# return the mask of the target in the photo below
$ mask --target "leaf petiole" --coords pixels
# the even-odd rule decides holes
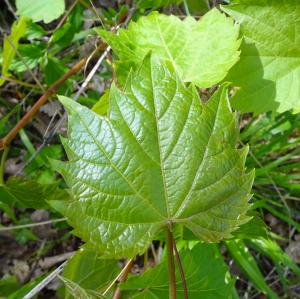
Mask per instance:
[[[176,299],[176,277],[175,272],[174,253],[174,245],[172,233],[170,228],[168,226],[167,231],[167,248],[168,264],[169,284],[169,299]]]

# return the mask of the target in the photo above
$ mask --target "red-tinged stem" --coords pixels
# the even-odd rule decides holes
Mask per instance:
[[[188,299],[188,291],[186,279],[185,275],[181,258],[179,253],[177,249],[175,240],[173,238],[173,246],[175,253],[176,260],[179,268],[179,270],[181,277],[183,285],[184,293],[184,299]]]
[[[168,264],[169,284],[169,299],[176,299],[176,277],[175,270],[174,253],[174,249],[173,245],[174,245],[172,233],[169,227],[167,230],[167,248]]]

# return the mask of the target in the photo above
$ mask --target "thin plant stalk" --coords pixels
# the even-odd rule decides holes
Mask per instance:
[[[148,249],[147,249],[144,254],[144,267],[143,271],[145,272],[147,270],[148,260]]]
[[[4,179],[5,165],[5,161],[6,161],[9,149],[9,147],[6,147],[3,152],[2,154],[0,168],[0,185],[4,185]]]
[[[119,280],[119,283],[122,283],[126,281],[129,274],[132,268],[133,264],[133,259],[131,259],[126,265],[124,268],[124,270]],[[118,286],[117,289],[116,289],[112,299],[120,299],[121,297],[121,290]]]
[[[176,246],[176,243],[174,239],[173,240],[173,246],[175,254],[176,259],[178,266],[182,281],[183,285],[184,293],[184,299],[188,299],[188,289],[186,279],[182,262],[180,255]]]
[[[102,294],[104,296],[110,291],[117,282],[119,280],[121,280],[121,278],[124,274],[125,273],[130,271],[132,267],[133,263],[133,259],[130,259],[126,264],[122,270],[118,275],[110,284]]]
[[[174,249],[173,244],[174,246],[173,240],[172,233],[169,227],[167,230],[167,248],[168,264],[169,284],[169,299],[176,299],[176,277],[175,270],[174,253]]]

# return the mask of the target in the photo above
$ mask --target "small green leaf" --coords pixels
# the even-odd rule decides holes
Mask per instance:
[[[145,17],[141,17],[137,22],[130,22],[128,30],[122,29],[116,34],[102,30],[97,31],[112,48],[118,56],[119,60],[116,65],[116,70],[119,81],[123,84],[131,67],[135,69],[139,66],[147,53],[152,50],[152,56],[162,59],[170,61],[177,72],[185,82],[192,82],[200,87],[210,87],[219,82],[226,76],[228,71],[237,61],[239,57],[239,51],[240,39],[238,41],[239,27],[233,23],[233,20],[227,17],[216,9],[213,9],[198,21],[191,17],[188,17],[183,21],[174,15],[168,16],[154,12]]]
[[[100,115],[107,115],[109,108],[109,90],[106,90],[97,103],[92,107],[92,111]]]
[[[19,39],[25,34],[26,30],[26,25],[29,19],[25,17],[21,17],[21,18],[13,23],[11,32],[10,36],[5,37],[4,40],[3,50],[2,57],[3,55],[2,62],[2,75],[5,76],[9,76],[8,69],[9,71],[10,66],[18,48],[19,43]],[[6,81],[0,78],[0,86]]]
[[[45,77],[45,81],[48,86],[49,86],[65,74],[68,70],[63,61],[49,55],[47,58],[47,62],[44,68]],[[68,80],[63,83],[58,90],[58,93],[65,94],[66,90],[70,87],[71,82],[72,81]]]
[[[239,227],[236,231],[233,232],[233,237],[237,239],[253,239],[261,237],[266,238],[267,238],[268,234],[268,230],[267,226],[263,220],[257,212],[251,211],[246,215],[251,216],[252,216],[252,219],[248,222]]]
[[[110,284],[113,279],[118,275],[121,270],[118,266],[118,262],[115,260],[102,259],[95,251],[91,251],[84,248],[82,248],[77,251],[75,255],[70,258],[64,270],[63,277],[74,283],[78,285],[78,287],[86,291],[98,291],[98,293],[102,293]],[[65,299],[69,299],[72,298],[69,288],[66,293]]]
[[[232,102],[234,107],[244,112],[252,112],[259,113],[271,110],[281,112],[292,109],[296,111],[300,109],[300,84],[298,79],[300,76],[300,36],[295,30],[300,27],[300,4],[298,0],[287,0],[283,1],[273,0],[241,0],[239,1],[233,1],[233,5],[225,6],[222,9],[237,20],[241,25],[241,31],[244,37],[241,49],[241,59],[228,75],[227,80],[240,87],[240,91],[237,92]]]
[[[67,163],[55,162],[57,169],[62,173],[71,189],[73,196],[65,213],[70,224],[75,228],[74,232],[92,247],[109,257],[133,256],[144,251],[159,231],[172,223],[186,226],[200,239],[211,242],[216,242],[231,236],[231,232],[250,219],[246,216],[254,172],[246,173],[244,165],[248,148],[236,149],[238,134],[236,115],[231,112],[226,87],[222,86],[206,104],[202,103],[193,85],[186,87],[175,74],[173,69],[169,69],[161,62],[148,56],[139,70],[129,76],[125,90],[121,91],[113,85],[110,91],[110,112],[109,119],[93,112],[68,98],[59,97],[69,113],[69,139],[61,139],[69,159]]]
[[[51,44],[55,45],[57,47],[61,48],[61,49],[69,45],[72,41],[76,33],[80,31],[83,21],[83,10],[82,6],[77,4],[74,8],[69,16],[63,25],[59,28],[55,30],[51,38]]]
[[[137,0],[137,4],[139,8],[147,9],[145,8],[157,9],[161,7],[165,7],[170,5],[173,4],[178,4],[182,2],[182,0]]]
[[[58,18],[64,13],[65,9],[65,0],[16,0],[17,14],[23,16],[29,17],[35,22],[43,21],[45,23],[49,23]]]
[[[22,58],[16,57],[15,58],[11,64],[10,70],[11,69],[12,71],[21,72],[26,71],[28,68],[31,69],[35,68],[41,61],[46,50],[47,45],[44,43],[35,43],[31,44],[28,44],[20,45],[18,51]]]
[[[209,4],[209,1],[207,0],[186,0],[186,3],[188,7],[189,12],[192,14],[203,14],[210,10]]]
[[[234,281],[228,274],[228,268],[225,264],[221,256],[217,252],[215,245],[210,244],[197,244],[192,250],[186,249],[179,251],[181,256],[186,278],[189,296],[190,299],[228,299],[232,293]],[[167,260],[165,260],[154,268],[149,270],[140,276],[132,276],[120,287],[125,291],[131,291],[127,298],[124,291],[125,298],[136,299],[169,299],[168,282],[168,273]],[[181,278],[179,272],[176,270],[176,286],[178,298],[183,298],[183,287]]]
[[[40,209],[49,207],[47,203],[48,200],[57,199],[67,199],[68,195],[65,190],[58,189],[57,184],[42,185],[34,181],[19,177],[10,177],[7,182],[5,186],[1,186],[0,193],[6,192],[7,197],[1,198],[6,204],[10,204],[8,201],[14,202],[18,207]]]
[[[29,22],[28,20],[26,32],[25,36],[30,40],[32,40],[40,38],[46,35],[47,33],[44,29],[44,28],[39,25],[35,23],[30,20]]]

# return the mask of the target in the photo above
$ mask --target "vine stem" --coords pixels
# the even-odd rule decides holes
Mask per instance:
[[[172,234],[171,229],[169,226],[167,229],[167,248],[168,264],[169,284],[169,299],[176,299],[176,276],[175,271],[174,252],[174,243]]]
[[[188,291],[186,279],[183,267],[182,261],[180,255],[176,246],[176,243],[174,239],[173,240],[173,246],[177,263],[179,268],[179,270],[181,277],[183,285],[184,293],[184,299],[188,299]]]

